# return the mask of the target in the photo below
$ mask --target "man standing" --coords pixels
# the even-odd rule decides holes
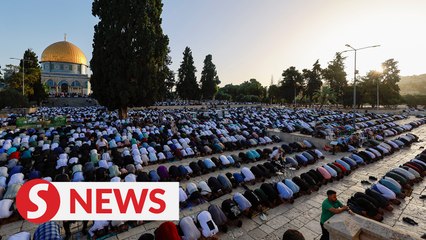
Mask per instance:
[[[320,223],[322,231],[322,236],[320,240],[328,240],[329,238],[329,233],[324,227],[324,223],[336,214],[338,214],[348,210],[349,209],[348,207],[343,205],[340,201],[337,200],[336,192],[332,190],[328,190],[327,193],[327,198],[323,201],[322,206],[322,211]]]

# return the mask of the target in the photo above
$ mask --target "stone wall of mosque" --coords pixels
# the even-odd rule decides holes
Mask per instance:
[[[86,65],[82,64],[69,63],[61,62],[44,62],[41,64],[42,72],[45,73],[53,73],[74,74],[79,74],[86,75],[88,74],[88,70]]]
[[[53,73],[49,73],[43,72],[41,75],[41,80],[42,84],[49,86],[49,94],[68,93],[74,93],[80,95],[90,95],[90,87],[89,78],[87,75],[75,74]]]

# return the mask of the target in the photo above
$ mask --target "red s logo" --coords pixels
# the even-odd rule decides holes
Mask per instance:
[[[59,193],[55,186],[49,182],[45,180],[41,179],[36,179],[27,182],[21,187],[17,194],[16,199],[17,208],[21,216],[25,219],[33,223],[40,224],[51,220],[56,214],[60,206],[60,198]]]

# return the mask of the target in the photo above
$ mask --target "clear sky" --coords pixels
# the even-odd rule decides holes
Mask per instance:
[[[177,71],[181,61],[184,48],[188,45],[192,50],[198,77],[202,70],[204,57],[212,53],[222,85],[229,83],[237,84],[255,77],[264,85],[269,85],[272,75],[275,83],[281,78],[281,72],[292,65],[300,70],[310,68],[318,58],[324,68],[329,60],[333,59],[335,52],[348,49],[344,44],[349,44],[356,48],[379,44],[382,47],[363,50],[358,52],[357,61],[359,71],[363,76],[369,70],[380,70],[381,63],[390,58],[397,60],[402,75],[425,74],[426,70],[425,58],[426,54],[426,0],[421,0],[264,0],[165,0],[163,12],[163,31],[169,36],[173,70]],[[12,57],[21,58],[25,49],[32,48],[40,58],[43,50],[52,43],[62,40],[65,32],[69,41],[80,47],[90,60],[92,51],[93,27],[98,21],[91,14],[91,0],[85,0],[27,0],[23,1],[9,0],[2,0],[0,19],[1,30],[0,45],[0,64],[3,68],[8,63],[18,64],[18,61],[8,59]],[[353,52],[348,52],[346,61],[348,80],[352,81],[353,71]]]

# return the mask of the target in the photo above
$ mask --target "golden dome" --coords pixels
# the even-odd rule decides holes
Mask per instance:
[[[84,54],[78,47],[71,43],[66,41],[61,41],[52,44],[45,49],[42,54],[41,58],[41,62],[64,62],[69,63],[82,64],[87,66],[87,60]]]

